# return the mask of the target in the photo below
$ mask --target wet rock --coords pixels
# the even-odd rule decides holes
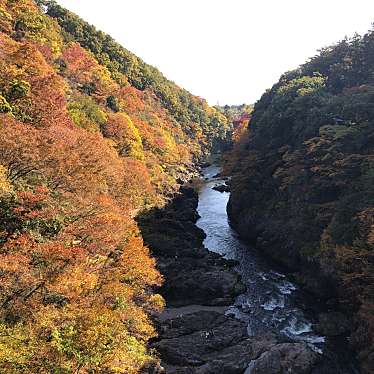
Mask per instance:
[[[191,304],[214,305],[228,305],[234,301],[235,297],[244,292],[246,287],[241,283],[241,277],[232,268],[232,262],[226,264],[226,260],[212,256],[205,248],[195,249],[195,251],[200,251],[200,256],[175,258],[168,261],[163,261],[159,267],[166,281],[160,292],[167,298],[168,305],[179,306]]]
[[[224,259],[221,255],[209,251],[203,247],[203,241],[206,237],[205,232],[195,225],[195,214],[198,203],[198,197],[194,189],[183,188],[182,194],[178,196],[163,210],[154,212],[153,215],[140,222],[142,233],[146,243],[157,258],[158,269],[163,274],[165,282],[159,292],[166,298],[168,306],[183,306],[191,304],[211,305],[230,305],[237,296],[245,291],[245,287],[242,283],[240,277],[233,268],[238,262]]]
[[[236,319],[217,312],[200,311],[165,321],[160,334],[160,340],[153,345],[160,353],[167,373],[220,374],[272,374],[290,373],[305,374],[309,372],[318,359],[317,355],[313,352],[303,343],[277,343],[275,337],[271,335],[248,337],[245,323]]]
[[[263,337],[257,340],[248,338],[245,323],[220,313],[214,312],[202,311],[185,315],[166,321],[161,332],[160,339],[154,346],[160,353],[167,373],[228,374],[243,373],[253,358],[258,356],[266,349],[276,343],[272,337]]]
[[[212,189],[217,191],[220,192],[230,192],[230,187],[228,185],[224,184],[219,184],[221,185],[215,185]]]
[[[227,266],[232,267],[238,266],[240,263],[239,261],[232,259],[227,259],[225,263],[226,263]]]
[[[202,245],[206,234],[195,225],[198,215],[196,211],[198,200],[196,192],[191,189],[184,189],[182,194],[172,201],[165,209],[156,211],[139,221],[143,236],[152,253],[157,258],[157,265],[164,278],[164,283],[159,292],[165,297],[168,307],[186,307],[194,305],[211,306],[227,306],[233,303],[236,297],[246,290],[240,276],[234,269],[238,262],[224,259],[221,255],[209,251]],[[199,311],[181,317],[159,322],[160,337],[154,346],[161,355],[162,365],[168,373],[242,373],[251,361],[248,355],[249,346],[245,324],[221,313],[210,311]]]
[[[310,373],[318,358],[317,354],[314,352],[303,343],[285,343],[283,344],[278,344],[274,346],[269,350],[261,354],[260,357],[252,361],[249,365],[244,374],[284,374],[289,373],[306,374]]]
[[[348,318],[343,314],[339,312],[329,312],[327,313],[321,313],[319,316],[319,320],[315,327],[315,329],[318,333],[323,335],[330,336],[348,335],[351,330],[351,324]]]

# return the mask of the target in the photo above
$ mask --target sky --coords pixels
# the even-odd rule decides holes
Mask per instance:
[[[99,29],[109,34],[126,48],[142,58],[146,62],[155,66],[169,79],[193,93],[206,99],[213,105],[253,103],[259,99],[264,91],[278,81],[282,73],[294,69],[316,54],[318,49],[332,44],[356,32],[363,34],[372,28],[374,20],[374,0],[171,0],[58,0],[58,3],[74,12]]]

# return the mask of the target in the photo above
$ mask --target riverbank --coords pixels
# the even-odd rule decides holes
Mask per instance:
[[[238,265],[237,261],[223,258],[220,254],[208,251],[202,244],[206,236],[203,230],[195,225],[199,217],[197,213],[198,195],[193,189],[183,188],[180,195],[163,210],[155,210],[139,220],[143,238],[157,260],[158,268],[164,277],[164,284],[160,291],[166,301],[166,310],[157,320],[159,337],[152,342],[152,347],[157,350],[161,358],[161,363],[166,373],[207,373],[237,374],[247,373],[267,374],[291,371],[295,373],[310,373],[312,368],[319,359],[319,355],[304,342],[293,342],[289,339],[281,338],[271,332],[249,337],[246,321],[236,318],[227,310],[246,289],[234,267]]]

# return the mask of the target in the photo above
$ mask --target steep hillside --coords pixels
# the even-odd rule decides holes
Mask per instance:
[[[147,342],[155,333],[149,316],[163,306],[163,299],[152,291],[162,280],[140,236],[134,217],[141,210],[164,203],[178,189],[178,181],[188,178],[196,162],[209,152],[214,142],[225,138],[228,127],[226,119],[203,100],[190,94],[164,78],[156,69],[146,64],[102,33],[52,2],[34,2],[30,0],[0,0],[0,334],[0,373],[135,373],[156,360],[147,349]]]
[[[154,67],[147,64],[117,43],[111,37],[96,29],[53,1],[38,0],[38,3],[45,7],[46,13],[57,21],[61,28],[66,41],[75,41],[94,55],[99,63],[106,67],[114,80],[120,84],[124,84],[123,75],[131,86],[139,90],[149,92],[158,98],[162,106],[180,126],[185,134],[195,142],[199,143],[201,149],[194,150],[194,152],[203,151],[207,152],[213,143],[225,137],[228,129],[226,120],[218,111],[209,107],[205,100],[192,95],[187,91],[168,80]]]
[[[259,249],[279,262],[287,266],[307,288],[329,302],[332,311],[338,308],[355,317],[350,342],[357,349],[364,373],[372,373],[374,369],[374,202],[374,31],[362,37],[356,36],[325,49],[297,70],[286,73],[271,89],[266,92],[255,106],[248,132],[244,132],[236,149],[235,165],[230,167],[234,174],[232,182],[232,194],[228,209],[233,224],[243,237],[256,244]]]

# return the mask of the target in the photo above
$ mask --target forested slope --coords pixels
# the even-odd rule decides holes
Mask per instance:
[[[364,373],[372,373],[374,369],[374,127],[374,31],[362,36],[344,40],[333,46],[321,50],[319,54],[298,69],[287,73],[256,103],[248,131],[244,132],[233,151],[230,168],[234,175],[229,210],[232,223],[246,239],[251,241],[261,250],[289,268],[306,287],[329,302],[332,311],[339,308],[354,317],[351,335],[351,342],[358,352]]]
[[[205,100],[194,96],[184,89],[165,78],[159,70],[143,61],[117,43],[109,36],[91,26],[72,13],[61,7],[52,1],[39,0],[40,4],[45,4],[47,14],[58,22],[67,41],[75,41],[92,53],[100,63],[108,69],[113,79],[118,82],[122,82],[124,74],[130,85],[141,91],[147,90],[152,93],[160,100],[161,104],[176,121],[181,125],[184,132],[190,137],[200,142],[204,151],[216,141],[225,137],[227,126],[225,119],[219,112],[209,107]]]
[[[147,340],[155,334],[149,315],[161,308],[164,301],[152,290],[162,282],[154,262],[142,241],[134,217],[141,210],[164,203],[178,188],[178,180],[187,178],[195,163],[210,151],[212,143],[224,139],[228,128],[227,120],[203,100],[188,93],[163,77],[161,73],[121,47],[110,38],[54,3],[25,0],[0,0],[0,306],[0,373],[136,373],[155,359],[147,349]]]

